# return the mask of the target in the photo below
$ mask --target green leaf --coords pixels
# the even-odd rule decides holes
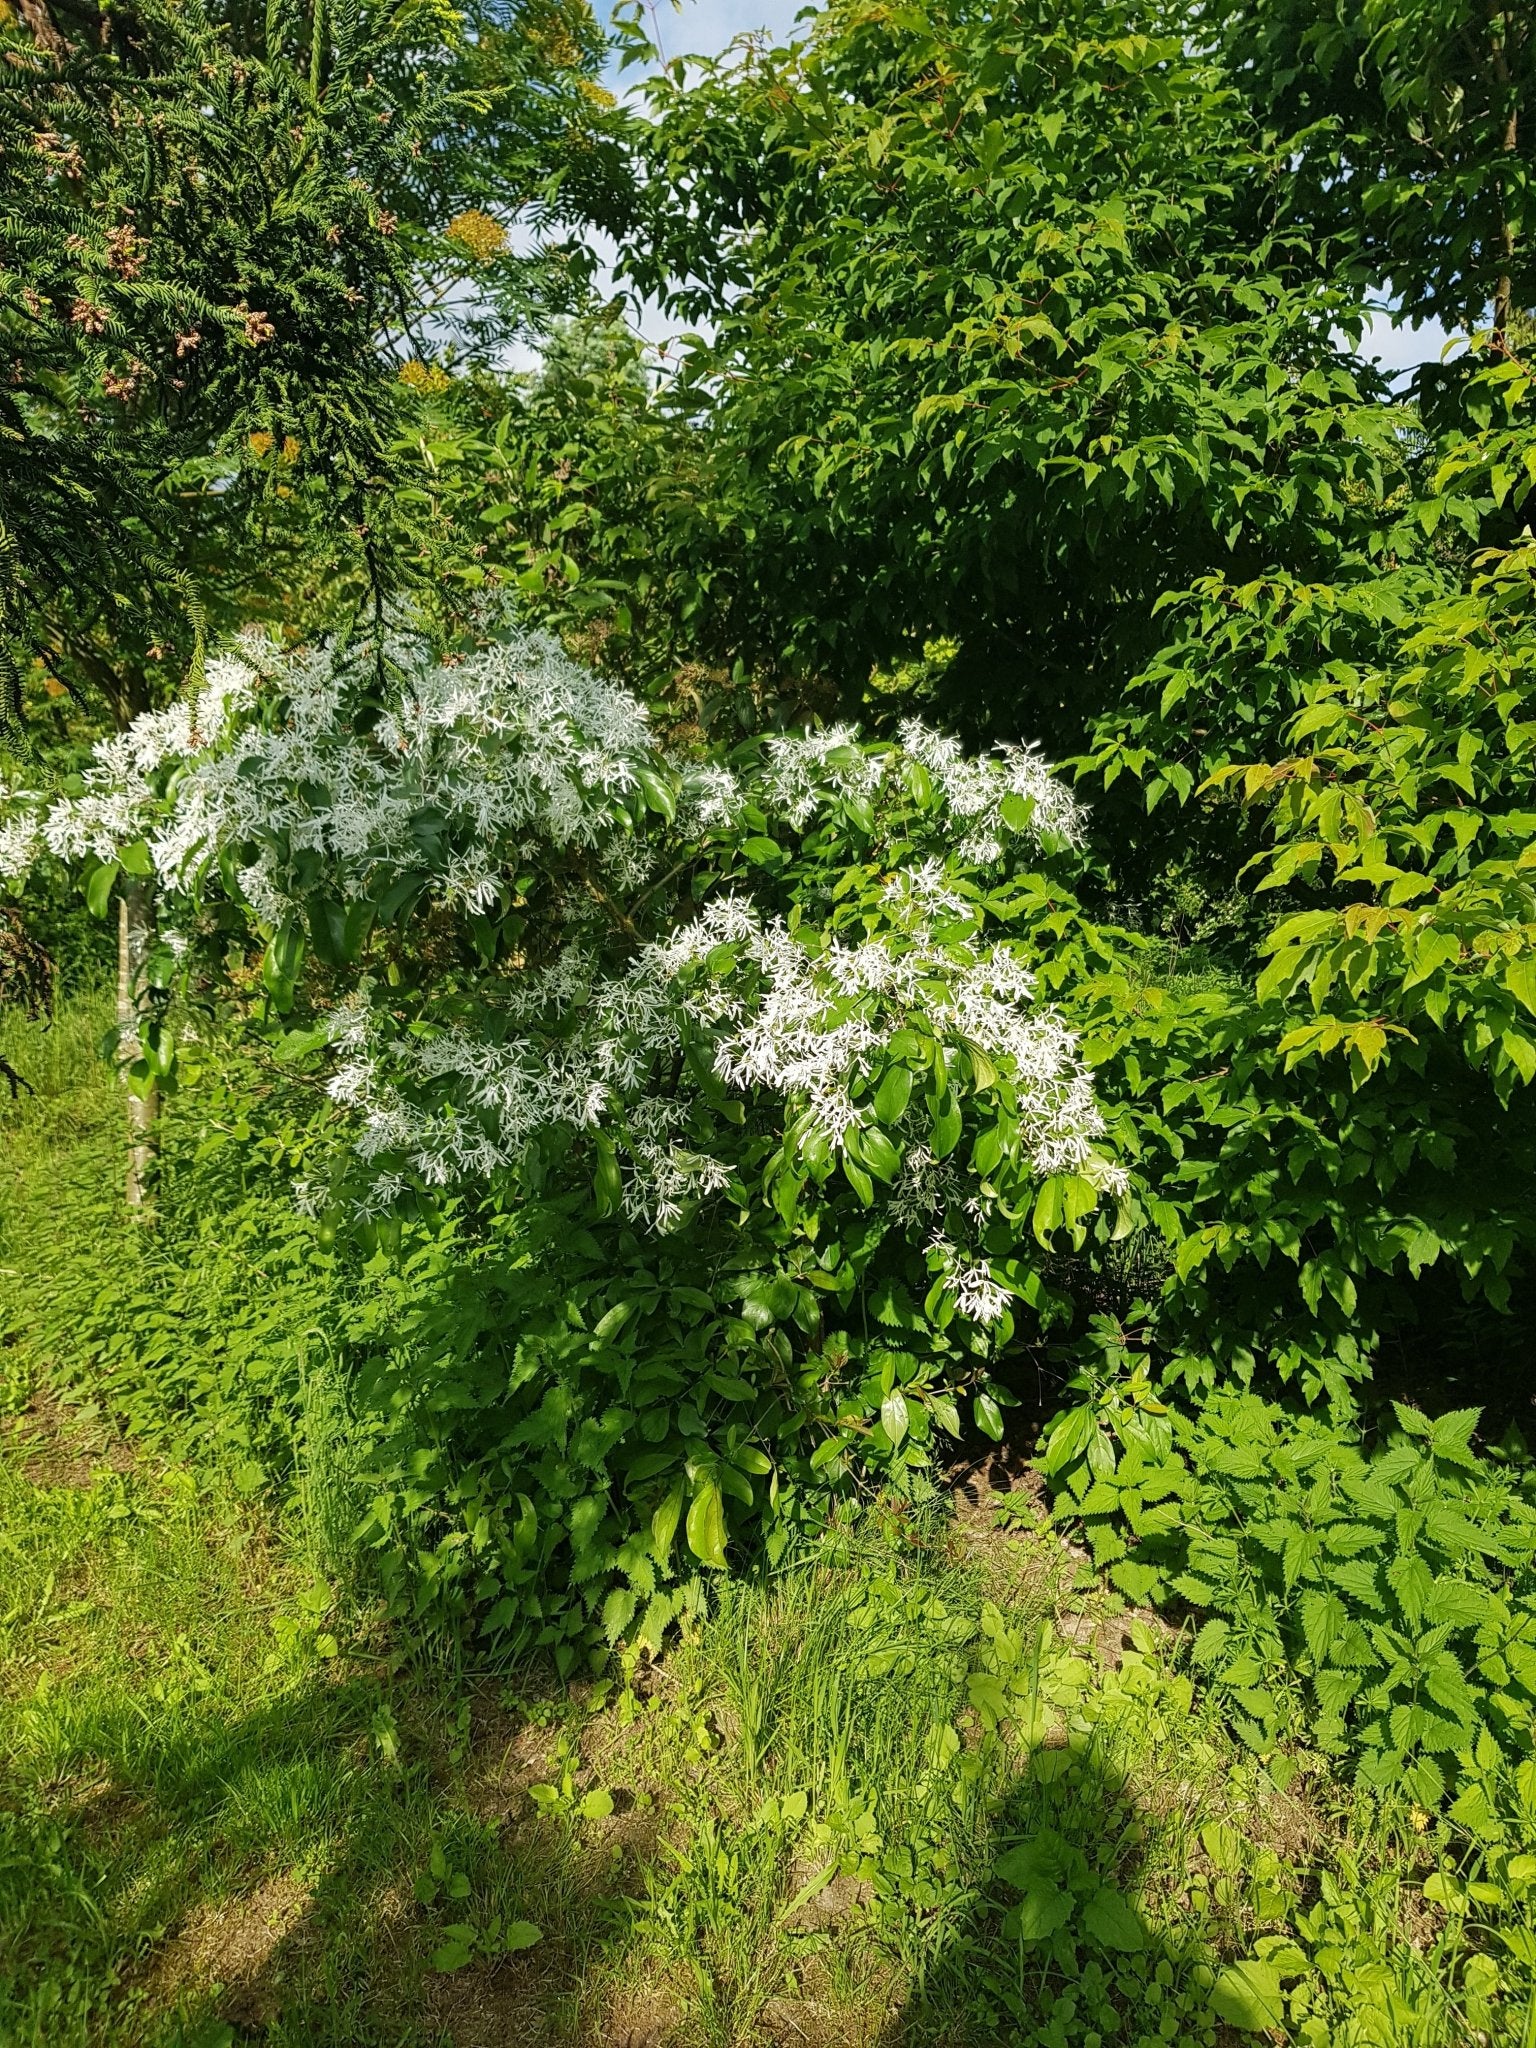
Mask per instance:
[[[726,1527],[721,1489],[713,1479],[706,1479],[699,1484],[688,1510],[686,1525],[686,1536],[690,1550],[703,1563],[713,1568],[724,1569],[727,1561],[725,1553]]]
[[[904,1393],[897,1387],[886,1395],[881,1406],[881,1421],[894,1448],[898,1447],[907,1434],[909,1425],[908,1405]]]
[[[612,1792],[605,1788],[595,1788],[583,1797],[577,1809],[580,1818],[590,1820],[608,1818],[614,1811],[614,1802]]]
[[[472,1958],[477,1931],[470,1925],[462,1924],[445,1929],[447,1938],[431,1955],[432,1968],[440,1973],[451,1973],[464,1967]]]
[[[91,915],[100,918],[107,914],[112,892],[119,870],[116,862],[107,862],[94,869],[85,885],[86,902]]]
[[[1536,1015],[1536,952],[1522,954],[1507,963],[1504,970],[1506,984],[1526,1010]]]
[[[676,792],[671,783],[655,771],[645,766],[637,766],[635,770],[636,781],[648,807],[670,824],[676,819]]]
[[[1209,1997],[1209,2003],[1219,2018],[1243,2031],[1258,2032],[1282,2029],[1286,2024],[1279,1973],[1273,1965],[1253,1957],[1232,1965],[1220,1971]]]
[[[901,1065],[888,1066],[873,1099],[874,1112],[881,1125],[889,1126],[896,1124],[907,1107],[913,1084],[913,1077],[909,1068]]]
[[[1082,1915],[1085,1932],[1102,1946],[1126,1953],[1139,1952],[1146,1944],[1146,1931],[1140,1918],[1121,1892],[1108,1885],[1099,1888],[1087,1902]]]
[[[682,1512],[684,1493],[683,1481],[678,1481],[654,1512],[651,1525],[653,1550],[657,1563],[665,1570],[668,1564],[672,1545]]]
[[[502,1946],[506,1953],[515,1953],[530,1948],[542,1940],[542,1930],[537,1924],[525,1920],[515,1920],[508,1923],[503,1933]]]
[[[611,1140],[603,1132],[596,1132],[593,1139],[595,1162],[593,1186],[598,1214],[604,1216],[617,1213],[622,1203],[622,1177],[615,1148]]]
[[[981,1391],[974,1397],[973,1410],[976,1426],[995,1441],[1001,1441],[1003,1434],[1003,1420],[1001,1410],[993,1395]]]
[[[948,1435],[959,1438],[962,1426],[957,1405],[952,1397],[945,1395],[929,1395],[928,1407],[935,1420]]]
[[[893,1182],[901,1168],[901,1155],[885,1132],[877,1126],[867,1126],[860,1130],[860,1144],[865,1164],[871,1172],[885,1182]]]
[[[933,1111],[930,1133],[930,1146],[935,1158],[943,1158],[953,1151],[959,1140],[963,1126],[962,1114],[952,1095],[946,1094],[942,1104]]]
[[[1032,1885],[1024,1891],[1009,1917],[1019,1938],[1027,1942],[1044,1940],[1068,1922],[1072,1915],[1075,1900],[1069,1891]]]

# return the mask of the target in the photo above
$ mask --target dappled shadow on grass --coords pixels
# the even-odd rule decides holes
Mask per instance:
[[[380,1756],[374,1738],[385,1696],[373,1674],[336,1674],[312,1682],[243,1716],[171,1712],[158,1726],[150,1702],[83,1709],[49,1731],[52,1781],[29,1789],[14,1780],[0,1822],[0,1912],[10,1973],[0,1972],[0,2036],[9,2048],[229,2048],[240,2042],[297,2048],[473,2048],[591,2038],[579,1997],[593,1954],[621,1951],[628,1920],[621,1880],[634,1879],[633,1862],[535,1815],[476,1817],[465,1801],[465,1778],[476,1759],[405,1741],[397,1763]],[[495,1930],[534,1921],[543,1939],[510,1953]],[[432,1966],[460,1929],[470,1928],[468,1957],[450,1972]],[[392,1712],[407,1720],[412,1702],[397,1692]]]
[[[1099,2042],[1216,2042],[1228,2037],[1210,2006],[1211,1971],[1200,1949],[1176,1932],[1160,1928],[1140,1897],[1147,1824],[1126,1780],[1083,1751],[1062,1746],[1036,1749],[995,1809],[985,1842],[968,1846],[988,1876],[948,1911],[932,1945],[918,1958],[910,1990],[879,2035],[879,2048],[986,2048],[1000,2042],[1032,2048],[1098,2048]]]
[[[587,2024],[594,1967],[623,1954],[649,1830],[629,1826],[617,1857],[618,1814],[598,1826],[538,1815],[527,1794],[563,1731],[587,1718],[579,1688],[523,1700],[445,1651],[435,1663],[399,1658],[380,1614],[338,1595],[279,1524],[232,1500],[217,1475],[101,1456],[97,1436],[49,1407],[0,1430],[0,1655],[0,2044],[13,2048],[431,2048],[598,2038]],[[527,1948],[494,1933],[530,1922],[543,1937]]]
[[[1183,1912],[1176,1895],[1226,1752],[1192,1762],[1191,1690],[1145,1623],[1061,1611],[1062,1562],[993,1529],[979,1493],[976,1527],[898,1505],[833,1529],[816,1549],[762,1578],[719,1583],[713,1619],[632,1691],[552,1687],[529,1698],[445,1660],[411,1667],[385,1656],[383,1626],[358,1615],[352,1637],[305,1565],[289,1572],[197,1492],[103,1476],[95,1489],[12,1490],[9,1529],[55,1514],[57,1531],[14,1547],[40,1590],[62,1573],[60,1624],[26,1623],[27,1660],[48,1682],[0,1701],[0,1976],[0,2041],[13,2048],[566,2048],[864,2048],[1016,2041],[1030,2048],[1216,2038],[1193,1945],[1167,1930],[1196,1927],[1209,1955],[1238,1955],[1252,1916]],[[351,1645],[328,1658],[324,1621]]]

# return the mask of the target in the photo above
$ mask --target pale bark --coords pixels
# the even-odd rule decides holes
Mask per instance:
[[[125,1065],[141,1056],[140,1026],[145,1007],[142,972],[154,931],[154,897],[152,884],[145,879],[122,876],[119,886],[117,1019],[119,1031],[119,1056]],[[156,1127],[160,1108],[159,1086],[153,1084],[143,1096],[130,1090],[127,1101],[130,1140],[126,1179],[126,1196],[130,1207],[142,1210],[150,1204],[157,1147]]]

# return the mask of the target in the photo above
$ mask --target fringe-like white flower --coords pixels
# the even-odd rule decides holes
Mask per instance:
[[[353,1119],[356,1152],[375,1175],[364,1208],[378,1214],[411,1183],[441,1188],[520,1165],[541,1131],[605,1132],[618,1151],[625,1212],[667,1230],[729,1185],[732,1170],[699,1138],[710,1112],[674,1080],[684,1042],[703,1048],[727,1089],[781,1099],[802,1139],[853,1159],[896,1033],[920,1029],[957,1056],[980,1051],[1005,1078],[1024,1156],[1035,1173],[1079,1172],[1114,1193],[1125,1178],[1095,1150],[1104,1125],[1075,1038],[1010,945],[982,943],[979,870],[997,865],[1017,838],[1080,838],[1083,815],[1036,750],[1010,746],[969,758],[954,739],[909,719],[895,744],[866,742],[853,726],[767,740],[755,769],[666,759],[635,696],[573,663],[550,637],[518,632],[463,659],[436,663],[401,641],[342,658],[323,650],[288,658],[259,635],[214,664],[191,700],[148,714],[97,748],[78,795],[49,804],[33,793],[0,791],[0,878],[18,879],[42,853],[107,860],[143,838],[165,895],[190,897],[218,857],[233,858],[240,896],[268,928],[302,918],[318,893],[343,906],[417,888],[445,911],[491,915],[518,903],[518,875],[543,860],[574,941],[550,964],[487,988],[482,1029],[397,1028],[363,985],[331,1018],[331,1099]],[[627,926],[631,958],[615,972],[590,942],[598,901],[622,909],[704,835],[735,829],[748,811],[800,832],[841,804],[865,831],[889,814],[910,845],[914,805],[937,847],[889,878],[862,935],[797,928],[728,893],[650,944]],[[942,1231],[986,1224],[990,1195],[952,1159],[935,1160],[917,1104],[892,1137],[904,1156],[888,1200],[895,1220],[933,1234],[962,1313],[994,1322],[1005,1301],[980,1255],[954,1249]],[[658,785],[677,800],[669,853],[657,819]]]

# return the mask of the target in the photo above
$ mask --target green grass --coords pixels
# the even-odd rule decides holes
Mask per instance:
[[[198,1202],[149,1233],[125,1224],[117,1197],[121,1106],[93,1051],[102,1017],[77,1007],[49,1029],[0,1015],[0,1047],[37,1090],[0,1113],[0,2037],[3,2048],[503,2048],[742,2048],[764,2042],[839,2048],[1194,2048],[1262,2039],[1325,2048],[1536,2048],[1536,1857],[1475,1861],[1449,1819],[1357,1795],[1295,1731],[1273,1756],[1244,1750],[1189,1675],[1182,1638],[1111,1599],[1011,1493],[1002,1525],[987,1498],[919,1514],[877,1504],[759,1581],[716,1581],[711,1616],[653,1666],[620,1656],[601,1681],[563,1688],[540,1672],[482,1668],[446,1627],[427,1642],[386,1609],[349,1539],[366,1482],[303,1233],[260,1223],[265,1193],[229,1149],[194,1181]]]
[[[744,2044],[748,2042],[1138,2044],[1229,2041],[1230,1967],[1249,1957],[1280,1971],[1289,2039],[1360,2044],[1523,2041],[1527,2016],[1494,1997],[1458,1922],[1423,1901],[1438,1844],[1361,1807],[1305,1760],[1294,1779],[1239,1750],[1197,1695],[1166,1632],[1071,1591],[1072,1567],[1048,1537],[876,1512],[764,1584],[723,1587],[711,1622],[661,1663],[570,1690],[409,1658],[375,1607],[318,1574],[303,1522],[241,1505],[211,1472],[143,1462],[101,1427],[37,1405],[9,1424],[0,1471],[0,1660],[0,2039],[21,2048],[78,2044],[466,2047],[482,2042]],[[1046,1860],[1070,1913],[1044,1941],[1019,1924],[1018,1844]],[[1096,1935],[1091,1903],[1106,1885],[1125,1909]]]

